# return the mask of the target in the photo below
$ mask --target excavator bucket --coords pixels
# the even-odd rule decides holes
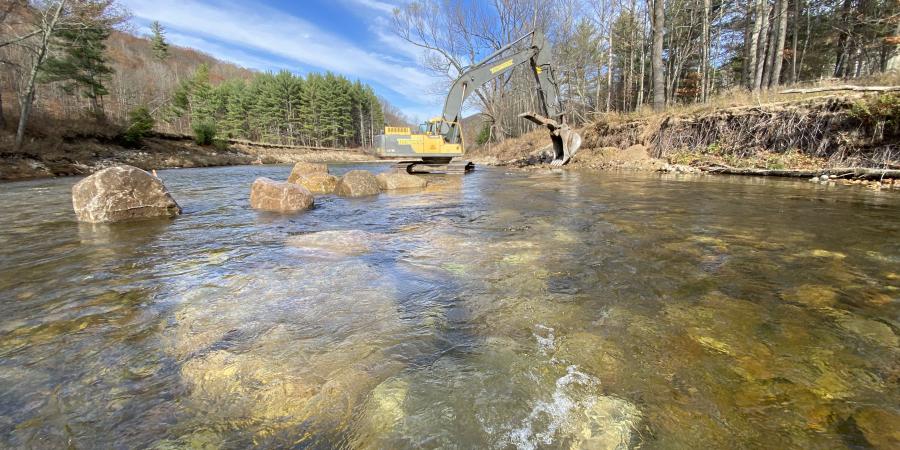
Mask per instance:
[[[553,145],[554,155],[554,159],[550,162],[551,166],[560,167],[568,163],[581,146],[582,138],[579,133],[573,130],[565,123],[561,124],[554,120],[534,113],[521,113],[521,117],[548,128]]]

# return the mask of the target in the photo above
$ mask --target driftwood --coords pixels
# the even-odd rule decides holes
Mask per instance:
[[[810,88],[801,88],[789,89],[780,91],[781,94],[802,93],[830,92],[835,91],[847,91],[870,92],[883,92],[900,91],[900,86],[865,86],[843,85],[837,86],[830,86]]]
[[[848,168],[831,168],[815,170],[760,169],[750,168],[737,168],[721,165],[700,167],[701,170],[712,173],[743,175],[773,176],[786,177],[796,177],[809,178],[824,175],[835,178],[875,179],[890,178],[900,178],[900,170],[890,169],[879,169],[852,167]]]

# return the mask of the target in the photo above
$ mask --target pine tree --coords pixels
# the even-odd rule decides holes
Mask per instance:
[[[229,80],[217,87],[218,97],[222,98],[223,108],[219,122],[221,131],[223,135],[229,138],[248,138],[248,124],[247,117],[248,113],[246,93],[247,89],[246,83],[242,80],[238,79],[236,80]]]
[[[60,30],[55,45],[62,49],[61,55],[48,57],[41,69],[42,70],[41,81],[48,82],[63,82],[63,89],[68,93],[80,92],[85,98],[89,99],[92,113],[99,119],[104,119],[103,108],[101,102],[102,97],[109,93],[104,83],[110,79],[113,71],[109,65],[105,54],[106,46],[105,42],[110,33],[109,28],[95,24],[90,24],[80,28],[71,28]]]
[[[166,60],[169,56],[169,45],[165,38],[165,30],[157,20],[151,23],[151,30],[152,34],[151,39],[151,46],[154,57],[161,61]]]

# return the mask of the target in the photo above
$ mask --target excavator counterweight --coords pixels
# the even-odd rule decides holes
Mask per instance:
[[[465,154],[461,126],[461,111],[466,98],[482,85],[525,63],[529,63],[537,85],[536,91],[541,111],[524,113],[519,116],[549,129],[554,155],[551,166],[566,165],[579,149],[583,138],[565,123],[563,110],[559,100],[559,90],[550,64],[549,45],[544,36],[538,31],[533,31],[497,50],[479,63],[465,70],[454,82],[446,98],[442,116],[428,121],[420,126],[417,133],[406,127],[386,127],[384,134],[376,136],[374,153],[381,157],[408,158],[413,160],[399,162],[397,167],[404,167],[408,173],[465,173],[474,167],[470,162],[452,160]],[[513,46],[531,36],[531,46],[510,54],[506,54]]]

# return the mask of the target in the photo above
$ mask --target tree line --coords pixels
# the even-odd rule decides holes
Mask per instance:
[[[553,45],[553,63],[571,123],[585,123],[600,113],[636,111],[648,106],[661,111],[672,105],[709,102],[710,97],[736,91],[759,92],[786,84],[833,78],[851,79],[900,70],[900,4],[895,0],[615,0],[499,0],[492,2],[473,2],[465,0],[415,0],[394,11],[394,25],[400,37],[422,49],[426,70],[450,83],[463,69],[533,29],[541,29]],[[517,118],[517,113],[536,108],[532,76],[520,68],[476,90],[469,105],[482,113],[495,139],[520,134],[533,126]]]
[[[136,130],[156,130],[179,133],[194,133],[199,142],[208,143],[217,136],[273,143],[313,146],[369,146],[386,119],[401,123],[403,118],[396,109],[378,97],[370,86],[331,73],[300,76],[284,71],[277,73],[258,73],[216,60],[193,50],[170,46],[163,25],[153,22],[147,39],[135,37],[121,31],[131,16],[114,0],[11,0],[0,7],[0,130],[12,125],[15,129],[14,148],[21,148],[29,128],[29,119],[77,122],[85,120],[111,128],[121,128],[128,142],[137,142]],[[16,97],[15,106],[3,108],[4,94]],[[8,111],[18,120],[7,124]]]
[[[210,84],[209,67],[203,63],[190,78],[183,81],[175,92],[166,114],[173,118],[187,117],[194,129],[214,127],[220,136],[264,142],[321,147],[369,146],[384,125],[384,117],[380,102],[372,88],[358,81],[352,82],[345,77],[329,73],[323,74],[309,73],[305,78],[286,71],[256,74],[249,80],[238,78],[228,79],[216,85]]]

